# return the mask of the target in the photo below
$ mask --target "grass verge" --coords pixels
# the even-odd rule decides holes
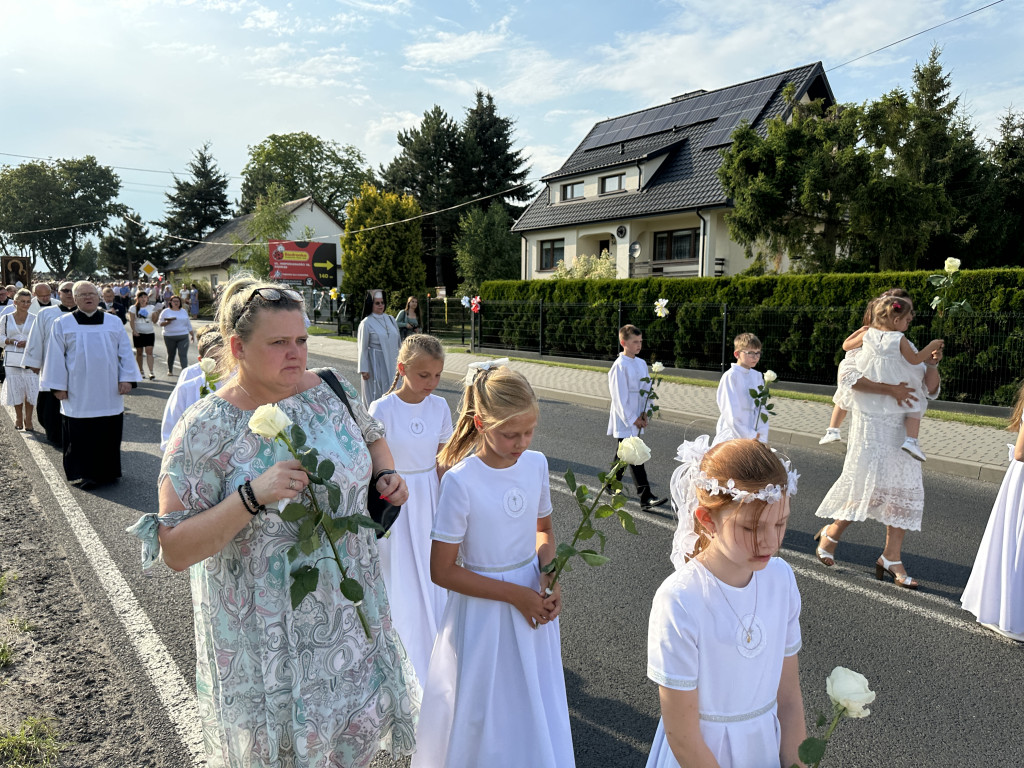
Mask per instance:
[[[333,330],[312,325],[307,330],[308,335],[321,337],[325,337],[356,343],[358,338],[350,336],[339,335]]]
[[[30,717],[21,723],[16,731],[0,732],[0,765],[10,768],[34,768],[55,765],[62,745],[57,741],[50,719]]]

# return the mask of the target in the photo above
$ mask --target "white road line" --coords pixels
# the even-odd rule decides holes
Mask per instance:
[[[963,619],[919,605],[906,598],[910,597],[906,592],[895,596],[887,595],[874,588],[865,587],[825,571],[814,556],[784,548],[779,551],[790,564],[796,574],[805,578],[812,579],[895,608],[909,612],[952,627],[995,639],[995,635],[973,620]],[[632,508],[634,504],[630,501],[630,513],[637,519],[674,532],[676,528],[676,523]],[[913,594],[913,600],[927,600],[947,610],[962,611],[959,604],[943,597],[918,592]],[[562,476],[552,472],[550,476],[552,490],[574,498],[574,494],[566,487]],[[801,559],[813,567],[793,562]],[[862,578],[852,574],[847,574],[853,578]],[[867,578],[861,580],[871,583]]]
[[[24,440],[37,465],[105,591],[161,701],[183,744],[191,755],[193,767],[202,768],[206,763],[197,702],[163,642],[81,508],[69,491],[64,478],[54,467],[39,443],[25,434]]]

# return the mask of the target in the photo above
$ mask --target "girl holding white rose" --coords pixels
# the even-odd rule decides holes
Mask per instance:
[[[407,501],[405,481],[396,473],[382,425],[365,412],[354,389],[340,377],[353,410],[352,414],[316,372],[308,371],[302,296],[286,287],[238,277],[224,289],[218,320],[225,347],[221,357],[223,386],[190,407],[173,429],[158,479],[160,516],[146,515],[131,530],[144,541],[144,568],[161,556],[175,571],[189,568],[194,605],[199,708],[209,768],[368,766],[381,748],[396,758],[412,753],[419,692],[412,666],[392,625],[373,532],[365,527],[343,536],[336,545],[349,578],[357,579],[365,595],[358,607],[340,592],[341,572],[326,539],[310,554],[290,552],[299,540],[299,525],[279,517],[278,501],[300,500],[309,482],[306,472],[271,436],[290,422],[302,426],[310,446],[335,465],[331,480],[340,487],[342,503],[336,517],[366,513],[367,486],[371,482],[397,505]],[[304,562],[320,568],[314,589],[293,609],[289,573]],[[313,486],[322,509],[330,509],[323,486]],[[273,412],[267,424],[255,417],[268,410]],[[368,622],[366,634],[357,615],[360,609]]]
[[[555,557],[548,464],[544,454],[528,450],[538,420],[539,404],[527,380],[506,366],[475,362],[471,365],[460,414],[453,436],[439,456],[442,465],[451,466],[442,479],[437,512],[432,532],[431,573],[434,583],[450,592],[429,663],[413,768],[488,766],[492,768],[570,768],[575,764],[560,647],[560,591],[557,582],[550,596],[545,592],[554,577],[539,570]]]
[[[801,601],[792,570],[784,560],[774,557],[781,545],[790,513],[790,496],[796,493],[798,475],[765,444],[755,439],[736,439],[710,446],[706,435],[680,446],[677,458],[682,463],[671,479],[672,500],[680,518],[671,556],[677,570],[656,591],[649,623],[648,676],[659,685],[662,715],[647,764],[648,768],[789,768],[800,763],[797,752],[806,732],[797,656],[801,646],[800,615]]]

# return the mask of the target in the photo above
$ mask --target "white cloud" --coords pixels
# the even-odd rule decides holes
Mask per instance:
[[[406,59],[414,66],[442,66],[474,60],[485,54],[501,51],[507,46],[508,36],[503,28],[486,32],[474,31],[463,34],[438,32],[434,41],[411,44],[405,48]]]
[[[288,28],[282,21],[281,16],[278,12],[258,3],[255,8],[248,14],[242,25],[242,29],[255,29],[268,31],[278,35],[285,34],[291,34],[295,31]]]
[[[175,59],[182,61],[205,63],[218,59],[218,51],[216,46],[212,44],[195,44],[182,41],[164,43],[154,43],[146,46],[147,50]]]
[[[361,11],[377,13],[389,16],[393,16],[406,13],[411,9],[411,4],[410,0],[337,0],[342,4],[356,9]]]

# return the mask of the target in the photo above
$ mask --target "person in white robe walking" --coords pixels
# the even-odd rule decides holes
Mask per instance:
[[[73,295],[73,283],[69,281],[60,284],[58,291],[60,303],[40,310],[30,331],[23,361],[24,366],[39,375],[44,364],[52,327],[56,320],[66,314],[74,311],[76,307]],[[45,432],[48,441],[58,447],[62,445],[62,428],[60,404],[52,392],[40,383],[36,403],[36,417]]]
[[[99,310],[99,293],[95,285],[87,281],[79,281],[73,285],[73,293],[78,309],[62,317],[53,324],[40,383],[52,391],[61,404],[65,473],[68,481],[80,481],[80,489],[87,490],[115,481],[121,476],[120,454],[123,426],[124,397],[141,379],[128,338],[118,319]]]
[[[368,291],[363,308],[363,318],[358,327],[358,371],[361,377],[361,396],[366,406],[383,396],[391,385],[394,378],[401,338],[395,319],[385,312],[386,296],[382,290]]]

